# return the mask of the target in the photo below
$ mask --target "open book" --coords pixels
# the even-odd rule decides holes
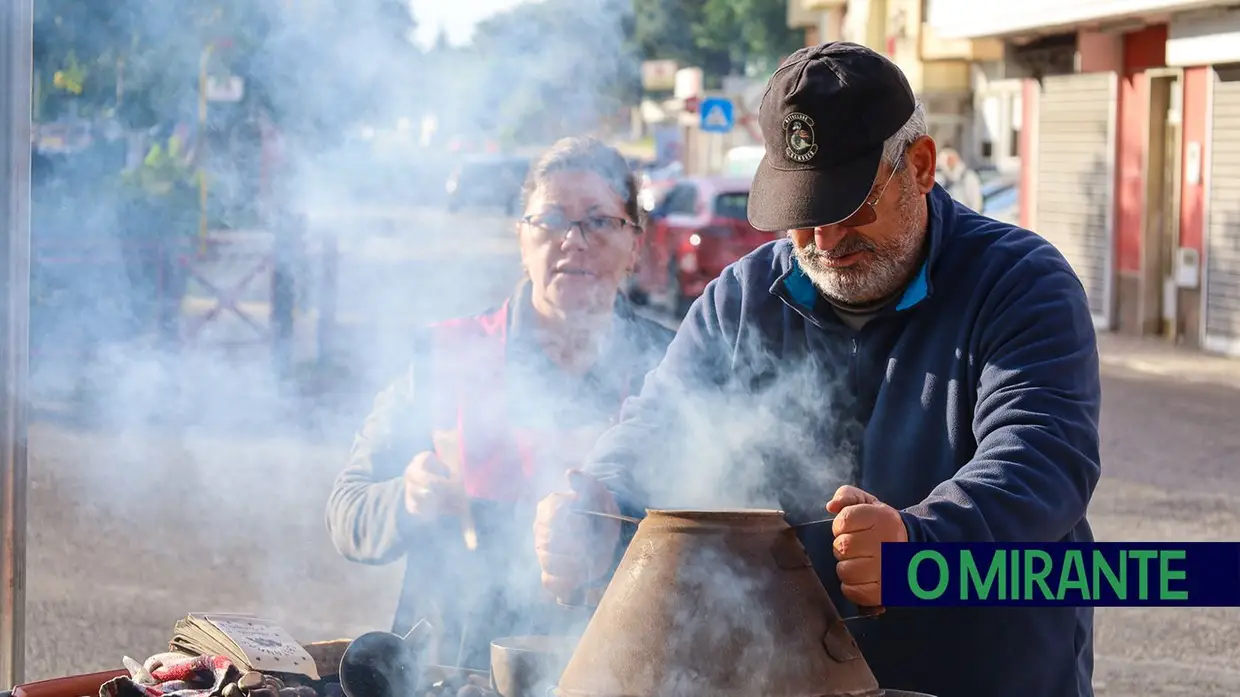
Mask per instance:
[[[170,646],[172,650],[198,655],[221,655],[227,657],[242,671],[254,670],[264,673],[280,673],[304,676],[312,680],[320,680],[320,675],[315,661],[302,645],[292,638],[288,632],[273,622],[253,615],[214,613],[191,613],[185,618],[176,622]]]

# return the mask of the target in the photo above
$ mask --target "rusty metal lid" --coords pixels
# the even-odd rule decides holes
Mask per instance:
[[[560,680],[557,693],[563,697],[751,697],[762,693],[795,697],[882,697],[883,693],[811,565],[807,554],[781,511],[744,509],[707,511],[651,510],[642,522]]]

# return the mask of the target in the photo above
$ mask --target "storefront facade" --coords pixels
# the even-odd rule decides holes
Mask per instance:
[[[815,45],[824,41],[845,40],[865,45],[888,56],[902,68],[915,92],[926,105],[931,133],[940,144],[957,148],[970,160],[974,162],[972,140],[974,115],[971,72],[973,61],[998,59],[1002,54],[1002,43],[993,40],[941,39],[927,26],[925,19],[926,0],[790,0],[788,14],[789,26],[805,30],[806,45]]]
[[[1036,97],[1036,116],[1031,133],[1037,145],[1036,155],[1024,163],[1022,180],[1031,183],[1034,193],[1033,206],[1024,222],[1058,247],[1078,273],[1086,290],[1096,325],[1109,327],[1112,322],[1115,293],[1113,253],[1115,225],[1113,206],[1118,82],[1114,72],[1045,76]]]
[[[1206,350],[1240,357],[1240,10],[1207,10],[1177,14],[1170,22],[1166,62],[1185,73],[1187,90],[1198,94],[1205,105],[1199,129],[1185,135],[1185,179],[1197,183],[1197,197],[1191,202],[1185,199],[1183,208],[1191,208],[1196,221],[1197,246],[1201,253],[1200,293],[1201,341]]]
[[[1217,190],[1217,179],[1232,171],[1240,176],[1240,82],[1230,89],[1228,72],[1204,68],[1204,61],[1218,62],[1225,47],[1237,55],[1226,59],[1240,63],[1240,34],[1201,39],[1204,25],[1226,30],[1217,13],[1200,14],[1203,2],[1117,0],[1101,5],[1061,0],[1036,0],[1001,8],[953,0],[930,0],[926,19],[942,36],[1002,38],[1007,49],[993,85],[1020,83],[1019,161],[1022,222],[1056,244],[1083,280],[1098,329],[1166,339],[1215,351],[1240,354],[1240,188]],[[1191,28],[1183,17],[1198,18]]]

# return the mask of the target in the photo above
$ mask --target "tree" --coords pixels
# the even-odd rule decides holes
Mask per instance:
[[[49,113],[53,116],[72,110],[89,115],[101,105],[114,103],[115,98],[117,65],[123,54],[122,48],[128,35],[124,14],[112,3],[83,3],[64,0],[39,0],[35,5],[34,64],[37,79],[35,112],[40,115]]]
[[[415,111],[420,95],[417,70],[421,56],[411,39],[417,27],[406,0],[355,0],[349,3],[321,2],[301,10],[283,13],[266,35],[250,63],[251,78],[278,122],[286,129],[303,130],[323,138],[341,133],[346,127],[362,121],[385,121]]]
[[[72,108],[82,115],[116,116],[135,129],[195,116],[201,63],[205,56],[210,74],[241,74],[256,99],[268,106],[281,105],[284,116],[302,121],[304,107],[324,108],[345,119],[375,108],[386,89],[411,77],[418,53],[410,40],[416,25],[406,0],[356,0],[350,3],[304,2],[290,6],[281,0],[111,0],[105,3],[76,0],[40,0],[36,3],[35,64],[39,73],[40,113],[52,118]]]
[[[695,33],[696,44],[705,51],[728,55],[733,72],[771,73],[781,60],[803,46],[803,33],[787,27],[787,1],[762,0],[707,0],[702,5],[702,17]]]
[[[542,142],[562,136],[593,131],[607,118],[633,99],[639,75],[639,59],[629,42],[632,23],[630,3],[616,0],[546,0],[541,3],[527,3],[478,24],[472,50],[473,60],[483,67],[478,93],[480,112],[515,140]]]
[[[770,72],[780,60],[801,46],[802,34],[786,26],[787,0],[634,0],[635,14],[633,41],[645,59],[673,59],[682,65],[702,68],[709,83],[716,84],[726,75]]]
[[[704,0],[634,0],[635,19],[632,39],[644,60],[668,59],[677,61],[680,65],[700,67],[709,76],[721,76],[729,74],[732,69],[729,53],[713,49],[707,50],[700,45],[700,27],[704,13]]]

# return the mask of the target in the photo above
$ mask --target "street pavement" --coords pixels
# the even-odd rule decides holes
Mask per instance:
[[[1091,506],[1090,519],[1101,541],[1240,541],[1240,470],[1235,453],[1240,452],[1240,387],[1201,383],[1202,375],[1216,370],[1217,361],[1198,359],[1211,369],[1191,372],[1181,366],[1180,378],[1155,373],[1183,356],[1143,358],[1153,370],[1144,373],[1128,367],[1127,354],[1139,352],[1140,347],[1113,343],[1104,371],[1104,410],[1102,423],[1104,476]],[[1225,695],[1240,692],[1240,609],[1099,608],[1097,614],[1095,685],[1100,696]],[[1240,375],[1240,365],[1232,365],[1232,379]]]
[[[381,208],[321,208],[308,211],[305,266],[297,270],[297,305],[294,321],[293,362],[303,374],[322,360],[348,368],[347,382],[372,387],[392,378],[408,358],[410,329],[436,320],[483,311],[510,293],[521,274],[513,220],[489,209],[453,215],[435,207],[389,206]],[[206,258],[195,262],[184,303],[183,349],[173,356],[138,342],[102,345],[92,361],[68,353],[35,361],[32,391],[36,409],[62,418],[131,422],[154,419],[187,419],[198,425],[263,431],[296,422],[277,403],[288,386],[276,384],[269,340],[271,273],[262,263],[273,249],[273,236],[268,232],[243,230],[211,234],[217,243]],[[338,250],[335,287],[326,286],[323,251],[330,240]],[[319,323],[328,299],[335,308],[333,325]],[[97,410],[80,398],[84,391],[106,407]]]
[[[29,508],[27,678],[31,680],[87,671],[120,668],[122,655],[141,659],[166,647],[175,620],[191,611],[255,612],[280,621],[303,641],[336,638],[389,627],[401,566],[367,567],[339,559],[326,538],[322,510],[331,481],[348,456],[347,436],[316,440],[269,432],[224,435],[204,429],[153,428],[136,420],[114,419],[108,428],[93,431],[47,419],[32,424]],[[1089,515],[1100,540],[1239,540],[1240,532],[1240,363],[1171,350],[1160,345],[1104,337],[1103,477]],[[1102,609],[1098,610],[1096,685],[1101,696],[1222,695],[1240,693],[1240,609]],[[440,251],[415,274],[392,262],[383,282],[363,283],[373,272],[358,273],[350,283],[384,293],[379,310],[404,297],[419,316],[454,312],[500,297],[513,278],[511,246],[503,249],[506,222],[445,219],[435,233]],[[392,238],[361,232],[350,243],[382,265],[406,252],[391,251]],[[210,408],[241,420],[270,418],[271,402],[213,401]],[[156,409],[160,398],[144,385],[126,394]],[[494,243],[496,251],[489,263],[468,251]],[[360,423],[362,411],[345,414],[346,425]]]

